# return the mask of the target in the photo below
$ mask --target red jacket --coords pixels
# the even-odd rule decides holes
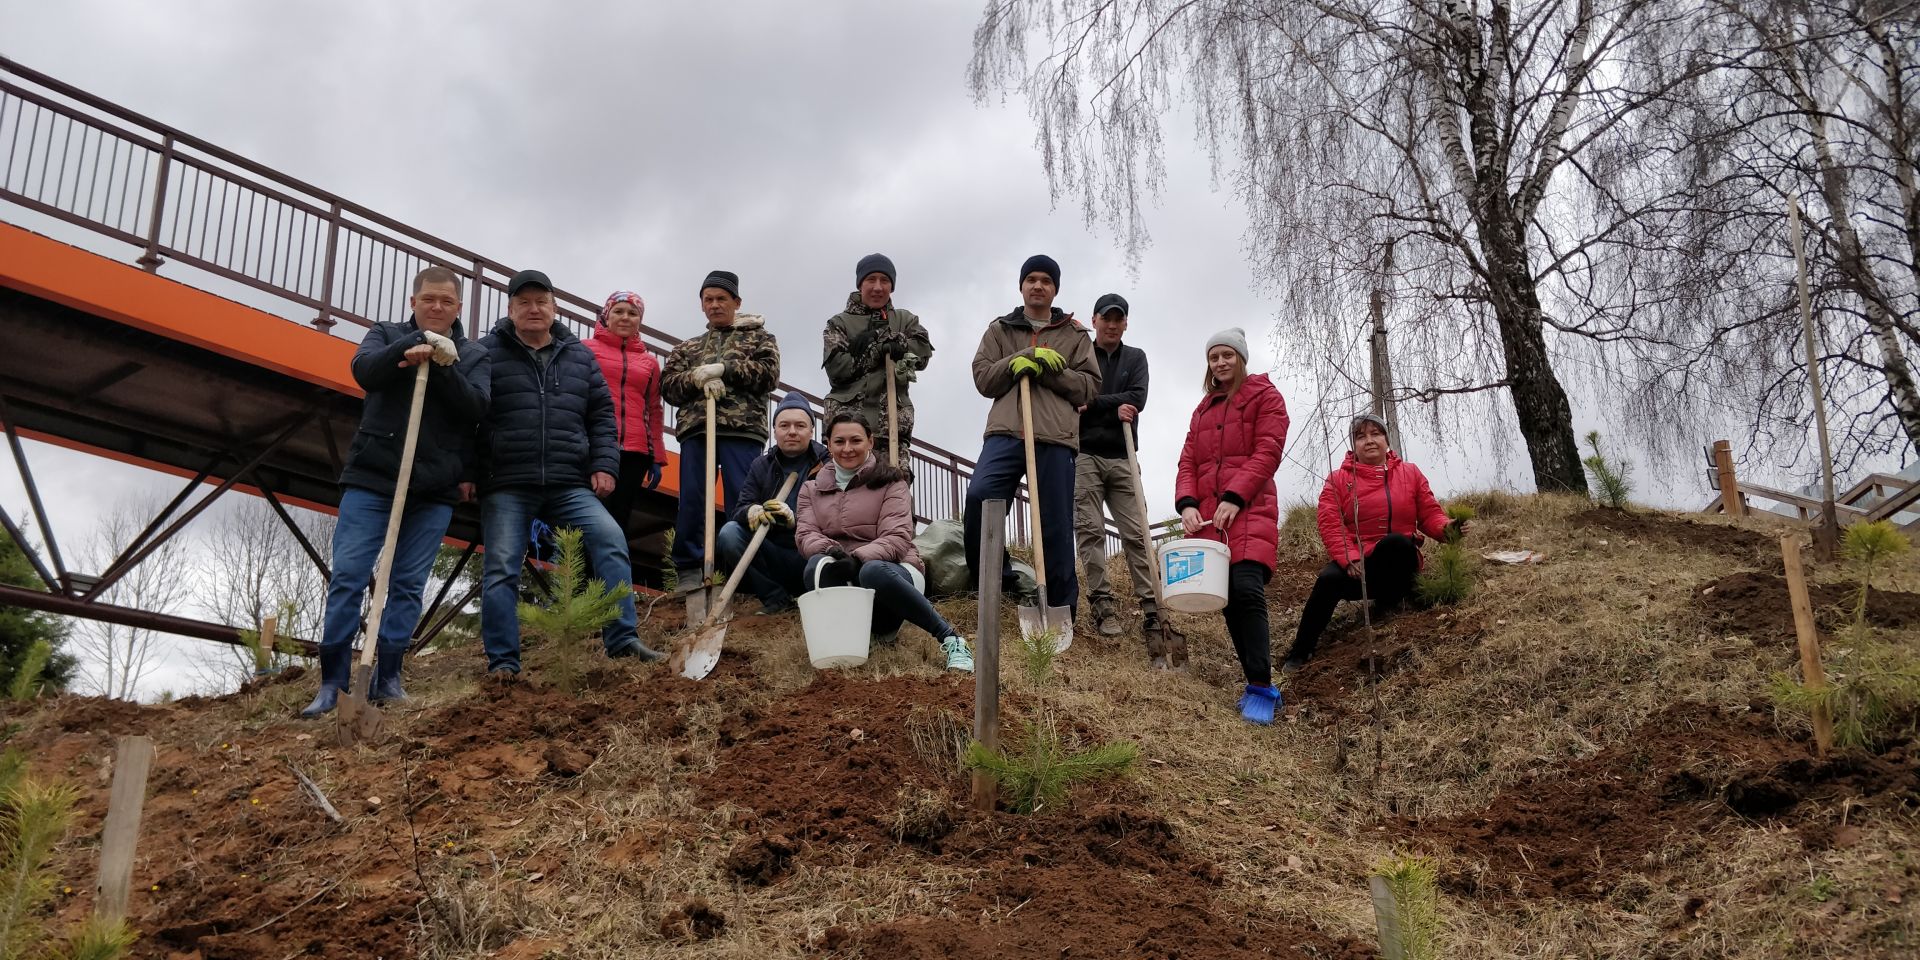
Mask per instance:
[[[1380,467],[1361,464],[1350,451],[1341,466],[1329,475],[1318,501],[1318,527],[1332,561],[1343,566],[1358,558],[1361,550],[1370,555],[1378,541],[1389,533],[1407,534],[1419,545],[1422,534],[1439,540],[1449,520],[1420,469],[1389,451],[1386,463]]]
[[[646,453],[657,462],[664,462],[661,365],[637,336],[622,340],[604,325],[598,325],[587,344],[601,367],[614,402],[619,448],[624,451]]]
[[[1176,509],[1194,506],[1209,520],[1222,499],[1239,502],[1243,508],[1225,533],[1232,561],[1253,560],[1273,570],[1277,557],[1279,513],[1275,476],[1280,463],[1289,423],[1283,398],[1265,374],[1249,377],[1231,397],[1218,392],[1208,393],[1191,416],[1188,434],[1180,455],[1176,487]],[[1199,536],[1217,540],[1223,539],[1220,531],[1210,527]]]

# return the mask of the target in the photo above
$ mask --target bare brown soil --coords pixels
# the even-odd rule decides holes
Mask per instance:
[[[1693,603],[1706,622],[1722,632],[1745,635],[1764,649],[1781,649],[1791,655],[1797,648],[1797,635],[1785,577],[1745,570],[1698,585],[1693,592]],[[1920,628],[1920,594],[1874,589],[1869,595],[1867,619],[1872,626],[1896,630]],[[1856,600],[1852,585],[1833,583],[1809,583],[1809,595],[1819,630],[1832,634],[1851,621]]]
[[[1578,526],[1604,531],[1630,539],[1727,557],[1740,562],[1767,565],[1776,570],[1781,566],[1778,540],[1756,531],[1720,524],[1713,524],[1667,515],[1624,511],[1595,507],[1576,514],[1572,519]]]

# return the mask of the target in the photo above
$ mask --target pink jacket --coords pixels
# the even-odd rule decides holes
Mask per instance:
[[[648,454],[657,462],[664,462],[661,366],[637,335],[623,340],[604,325],[597,326],[587,345],[600,365],[614,403],[620,450]]]
[[[1362,549],[1369,555],[1379,540],[1391,532],[1410,536],[1418,546],[1422,534],[1440,540],[1449,521],[1420,469],[1389,451],[1386,463],[1378,467],[1361,464],[1350,451],[1342,465],[1330,474],[1319,497],[1317,526],[1332,561],[1343,566],[1360,557]]]
[[[914,526],[910,483],[903,478],[873,489],[867,482],[881,465],[870,455],[844,491],[838,489],[833,463],[824,464],[815,477],[802,484],[798,500],[796,542],[802,554],[809,557],[826,552],[836,544],[860,561],[883,560],[896,562],[926,571],[913,542]]]

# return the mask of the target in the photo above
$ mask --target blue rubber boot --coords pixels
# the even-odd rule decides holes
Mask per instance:
[[[324,646],[319,650],[320,683],[316,698],[299,714],[305,718],[316,718],[335,710],[338,697],[350,681],[352,651],[350,645],[342,644],[335,647]]]
[[[1264,726],[1272,723],[1282,700],[1278,687],[1247,685],[1239,704],[1241,714],[1248,722]]]
[[[403,645],[383,646],[378,649],[374,672],[368,693],[368,703],[403,702],[408,698],[401,684],[401,670],[407,648]]]

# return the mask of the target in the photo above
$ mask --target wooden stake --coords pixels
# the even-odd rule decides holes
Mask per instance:
[[[1723,505],[1728,516],[1737,518],[1746,516],[1745,502],[1740,493],[1729,442],[1725,440],[1716,440],[1713,445],[1713,454],[1719,477]]]
[[[981,555],[976,562],[980,577],[978,595],[978,620],[975,656],[976,693],[974,739],[988,750],[998,749],[999,681],[1002,561],[1005,547],[1006,500],[990,500],[983,503],[982,520]],[[973,807],[984,814],[995,810],[998,794],[997,780],[988,771],[975,771],[972,776],[971,797]]]
[[[1792,535],[1782,536],[1781,546],[1797,635],[1804,683],[1808,690],[1818,692],[1826,688],[1815,621],[1809,597],[1797,538]],[[1814,707],[1813,722],[1817,751],[1820,756],[1826,756],[1831,747],[1833,733],[1831,713],[1823,701]]]
[[[1370,878],[1370,887],[1382,960],[1403,960],[1406,956],[1406,944],[1401,925],[1399,908],[1388,883],[1384,877],[1376,875]]]
[[[271,672],[272,658],[277,630],[277,615],[268,615],[262,619],[258,635],[259,652],[255,665],[255,675],[260,676]]]
[[[1823,492],[1820,524],[1815,527],[1814,541],[1817,557],[1823,561],[1832,561],[1837,551],[1838,535],[1838,518],[1835,503],[1835,486],[1822,381],[1819,370],[1817,342],[1810,301],[1808,274],[1803,245],[1800,214],[1797,202],[1789,198],[1788,207],[1790,235],[1796,265],[1798,297],[1802,323],[1808,376],[1820,447],[1823,475]]]
[[[98,881],[96,887],[96,914],[109,924],[123,919],[127,916],[131,880],[147,781],[153,755],[152,740],[143,736],[121,736],[118,741],[107,816],[104,823]]]

